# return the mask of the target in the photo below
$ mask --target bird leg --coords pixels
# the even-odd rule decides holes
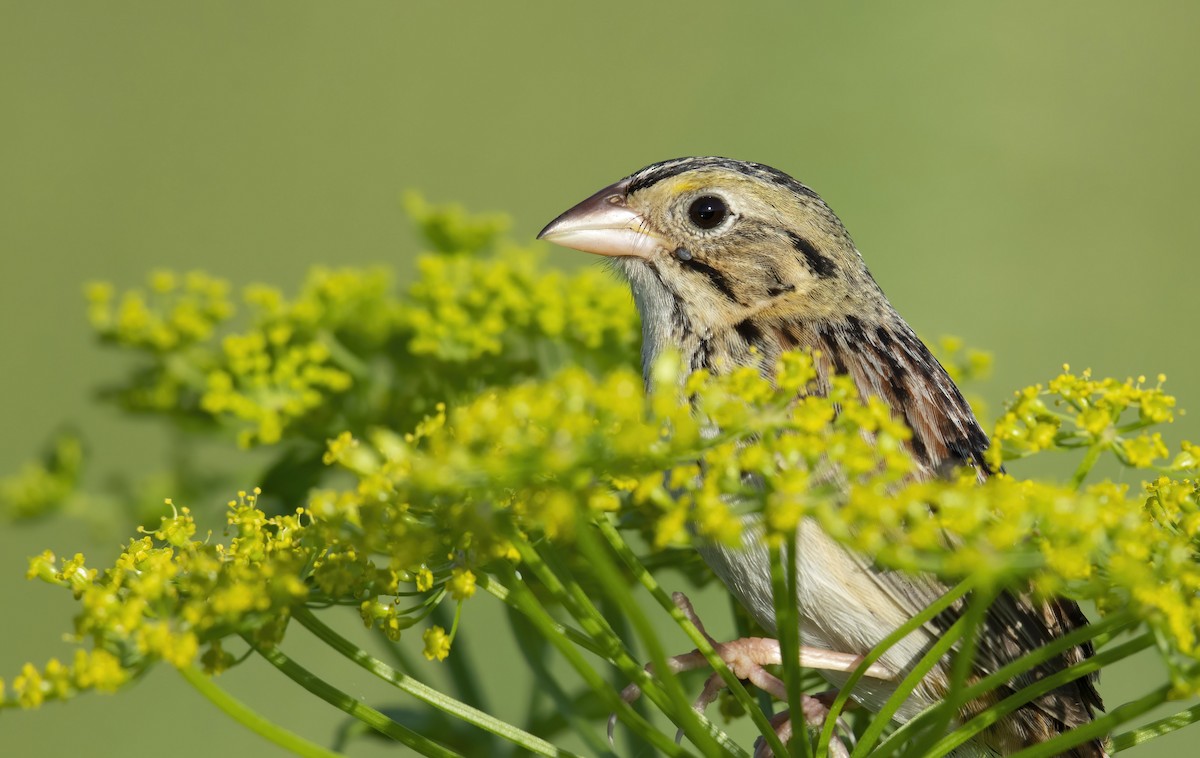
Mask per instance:
[[[786,687],[780,679],[766,670],[764,666],[782,664],[782,654],[778,640],[754,637],[719,643],[708,634],[684,593],[675,592],[672,597],[676,605],[708,640],[715,652],[738,679],[748,681],[778,700],[787,701]],[[802,646],[799,651],[801,667],[851,673],[863,662],[863,656],[836,652],[819,648]],[[818,695],[802,695],[801,705],[805,723],[822,724],[829,713],[829,692]],[[674,674],[707,666],[707,660],[698,649],[666,660],[668,667]],[[700,695],[692,707],[702,713],[725,685],[719,674],[714,673],[706,681]],[[773,717],[772,724],[785,742],[792,734],[791,721],[786,711]],[[867,668],[866,675],[873,678],[889,680],[895,678],[895,674],[882,664],[875,663]],[[640,696],[642,690],[635,684],[630,684],[621,693],[622,699],[631,704]],[[608,722],[608,736],[611,743],[616,717],[613,713]],[[844,746],[838,741],[838,748],[830,747],[835,758],[843,754]],[[653,673],[653,664],[647,664],[646,671]]]

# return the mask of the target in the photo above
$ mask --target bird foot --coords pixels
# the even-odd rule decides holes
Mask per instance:
[[[838,694],[838,690],[829,690],[815,695],[801,694],[801,707],[805,723],[815,726],[822,726],[830,715],[830,707]],[[769,721],[777,737],[785,746],[792,737],[793,731],[790,711],[785,710],[771,717]],[[849,758],[849,750],[846,744],[834,738],[829,745],[828,758]],[[755,742],[754,758],[772,758],[771,747],[761,735]],[[856,740],[851,729],[839,716],[837,724],[847,742],[853,747]],[[857,703],[852,700],[846,703],[846,710],[857,707]]]
[[[779,665],[782,660],[779,640],[755,637],[744,638],[724,643],[717,642],[708,634],[687,597],[677,591],[672,597],[673,601],[705,637],[736,678],[750,682],[776,699],[787,701],[785,684],[763,667],[769,665]],[[836,652],[814,647],[800,647],[801,667],[842,672],[854,672],[862,662],[862,656]],[[802,707],[805,724],[821,725],[829,714],[829,692],[818,695],[802,695]],[[707,666],[707,660],[698,649],[667,659],[668,667],[674,674]],[[714,673],[706,681],[700,695],[692,705],[700,713],[714,700],[725,685],[719,674]],[[792,733],[790,716],[785,712],[773,717],[772,724],[785,743]],[[885,666],[876,663],[867,668],[866,675],[877,679],[893,679],[896,675]],[[635,684],[630,684],[621,693],[622,699],[631,704],[640,696],[642,690]],[[831,746],[831,754],[837,758],[844,754],[845,746],[837,741],[837,748]],[[608,738],[612,741],[616,718],[614,713],[608,721]],[[760,744],[756,749],[756,757],[760,750],[770,748]],[[653,666],[647,663],[646,670],[653,674]]]

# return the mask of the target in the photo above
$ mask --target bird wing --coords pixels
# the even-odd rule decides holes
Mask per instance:
[[[899,315],[872,328],[851,317],[843,324],[816,330],[816,345],[828,354],[832,370],[850,374],[862,394],[881,396],[914,432],[910,447],[924,479],[944,475],[964,465],[974,467],[982,481],[990,475],[984,456],[990,441],[951,377]],[[1025,654],[1089,623],[1076,602],[1063,598],[1036,599],[1031,592],[1004,590],[993,601],[986,612],[980,633],[987,643],[976,646],[972,673],[981,679]],[[1027,734],[993,734],[993,740],[1019,747],[1030,737],[1044,739],[1091,720],[1093,709],[1103,709],[1094,672],[1032,700],[1017,711],[1019,729]],[[863,555],[854,557],[892,601],[914,614],[941,598],[949,589],[933,576],[904,573],[882,568]],[[1086,642],[1018,675],[996,693],[1002,697],[1091,656],[1095,649]],[[925,626],[936,637],[941,635],[964,613],[971,599],[967,595]],[[1103,754],[1098,742],[1078,747],[1073,754],[1083,757]]]
[[[1086,626],[1088,622],[1077,603],[1064,597],[1038,601],[1028,592],[1006,591],[1000,593],[987,609],[979,634],[988,643],[976,646],[972,665],[974,677],[981,678],[991,674],[1025,654],[1053,641],[1072,631]],[[1026,735],[1012,735],[1014,741],[1035,736],[1044,739],[1092,720],[1094,709],[1103,709],[1103,702],[1096,688],[1097,675],[1092,673],[1031,700],[1017,712]],[[858,554],[857,559],[881,589],[897,603],[915,613],[940,599],[949,589],[931,576],[909,574],[882,568]],[[980,702],[980,708],[1091,656],[1094,650],[1090,643],[1084,643],[1019,674],[997,690],[996,698],[986,698]],[[968,594],[925,626],[936,637],[945,633],[966,610],[972,596]],[[1101,755],[1085,744],[1076,755],[1083,756]],[[996,735],[997,739],[1008,742],[1004,735]]]

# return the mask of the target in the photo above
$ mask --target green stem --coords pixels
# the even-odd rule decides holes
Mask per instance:
[[[549,642],[539,635],[535,626],[524,615],[511,605],[506,604],[504,609],[518,649],[537,686],[530,689],[524,729],[536,734],[549,733],[553,730],[547,726],[557,718],[574,731],[594,756],[608,758],[618,758],[611,746],[594,730],[594,723],[590,721],[576,700],[559,681],[559,675],[551,668],[548,654]],[[551,700],[553,715],[539,716],[539,705],[544,697]],[[624,732],[632,745],[635,736],[630,732]],[[647,746],[646,742],[637,744],[639,748]],[[639,750],[629,750],[629,755]]]
[[[619,696],[584,658],[577,647],[568,639],[557,631],[555,622],[510,566],[505,565],[500,568],[506,575],[509,603],[532,623],[544,639],[548,640],[580,675],[590,689],[600,697],[611,710],[617,712],[623,722],[650,742],[659,751],[670,756],[682,756],[687,754],[682,747],[656,729]]]
[[[912,692],[952,648],[962,636],[967,626],[966,616],[959,618],[945,633],[934,642],[917,663],[901,681],[883,706],[875,715],[856,745],[851,758],[864,758],[875,744],[899,708],[905,703]]]
[[[972,589],[974,580],[968,578],[946,592],[943,596],[910,619],[882,640],[864,657],[862,662],[841,688],[831,707],[817,745],[816,756],[827,755],[837,720],[840,716],[855,686],[862,678],[870,666],[877,661],[895,644],[951,606]]]
[[[705,755],[720,752],[739,754],[741,749],[722,733],[720,740],[713,732],[718,730],[703,722],[700,715],[693,709],[678,680],[667,664],[666,655],[655,629],[629,590],[624,579],[608,554],[602,549],[586,523],[580,522],[577,527],[577,543],[600,585],[630,621],[645,645],[665,690],[675,706],[672,720]],[[595,609],[585,594],[577,600]],[[573,581],[572,594],[582,594],[582,590]]]
[[[793,737],[789,744],[790,754],[811,758],[812,746],[803,716],[801,683],[802,675],[800,667],[799,615],[796,598],[796,561],[795,556],[782,550],[777,541],[769,547],[770,565],[770,574],[778,640],[783,663],[782,670],[789,711],[793,718]]]
[[[524,565],[544,586],[551,596],[577,620],[598,648],[601,657],[617,666],[626,677],[636,683],[647,697],[666,713],[671,714],[677,709],[681,696],[673,698],[678,702],[672,703],[672,695],[662,689],[659,685],[631,654],[603,617],[586,598],[586,594],[560,569],[557,573],[549,567],[543,558],[528,540],[514,532],[508,536],[520,555]]]
[[[1170,685],[1166,685],[1134,701],[1124,704],[1102,717],[1013,754],[1012,758],[1049,758],[1063,754],[1072,748],[1093,739],[1101,739],[1116,726],[1133,719],[1153,709],[1167,700],[1171,689]]]
[[[634,576],[685,633],[719,676],[739,704],[750,716],[775,755],[786,755],[786,749],[765,714],[716,652],[707,638],[675,604],[654,577],[639,560],[611,522],[606,519],[598,519],[596,525],[613,550],[626,565]]]
[[[342,758],[342,754],[329,750],[277,725],[256,712],[215,684],[211,678],[192,666],[177,669],[183,678],[203,696],[239,723],[284,749],[306,758]]]
[[[469,654],[468,636],[464,636],[453,648],[454,654],[450,655],[445,662],[458,695],[463,701],[477,709],[485,712],[489,709],[484,693],[480,687],[476,669]],[[445,605],[439,603],[432,613],[434,623],[444,628],[447,626]],[[450,633],[451,638],[455,640],[464,601],[457,602]]]
[[[308,608],[300,607],[293,610],[295,620],[336,651],[369,672],[427,704],[447,714],[511,742],[536,755],[555,756],[569,756],[573,754],[557,748],[552,744],[467,704],[448,696],[389,666],[355,645],[320,620]]]
[[[551,619],[555,633],[565,636],[574,644],[602,658],[606,654],[604,649],[591,638],[578,630],[559,623]],[[511,598],[509,590],[499,582],[491,580],[487,575],[477,576],[477,585],[511,608],[517,608]]]
[[[938,741],[928,753],[934,756],[945,755],[997,722],[1001,718],[1026,703],[1056,688],[1151,646],[1154,642],[1153,633],[1146,633],[1119,646],[1099,652],[1080,663],[1070,666],[1025,687],[984,710],[964,724]]]
[[[439,758],[462,758],[457,753],[392,720],[377,710],[362,703],[316,676],[295,662],[276,647],[268,648],[257,644],[251,636],[247,634],[242,636],[261,656],[287,676],[308,691],[381,733],[398,741],[423,755]]]
[[[1110,638],[1124,628],[1136,622],[1130,612],[1114,615],[1099,622],[1076,630],[1020,657],[962,691],[955,702],[968,702],[1008,682],[1021,673],[1031,670],[1067,650],[1092,639]],[[936,718],[939,725],[955,714],[947,701],[922,712],[901,726],[877,747],[873,758],[886,758],[891,755],[910,738],[924,731],[936,737],[942,734],[942,728],[929,726]],[[927,745],[924,750],[907,749],[903,755],[930,755]]]
[[[1200,705],[1196,705],[1145,725],[1136,729],[1130,730],[1113,737],[1111,741],[1113,752],[1119,752],[1144,743],[1187,726],[1200,720]]]
[[[1096,442],[1089,447],[1073,476],[1071,482],[1072,487],[1077,490],[1081,487],[1088,474],[1094,466],[1103,450],[1108,446],[1108,442]]]
[[[978,648],[981,629],[987,610],[995,598],[995,593],[991,588],[981,589],[970,595],[966,612],[963,617],[966,622],[964,633],[965,642],[954,657],[946,698],[936,707],[939,714],[936,721],[927,732],[927,736],[912,752],[918,755],[923,755],[939,736],[943,734],[958,711],[959,706],[967,701],[965,689],[968,676],[972,673]]]
[[[317,340],[325,346],[329,351],[330,356],[335,363],[352,375],[358,380],[362,380],[370,374],[370,366],[339,341],[331,330],[321,330],[317,336]]]

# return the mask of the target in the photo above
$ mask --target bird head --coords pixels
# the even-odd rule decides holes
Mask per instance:
[[[781,171],[759,164],[714,157],[693,157],[657,163],[603,189],[553,220],[538,237],[577,250],[611,256],[632,284],[643,318],[683,314],[697,331],[717,331],[752,318],[828,319],[846,312],[861,312],[863,298],[873,299],[878,291],[842,223],[814,191]]]

